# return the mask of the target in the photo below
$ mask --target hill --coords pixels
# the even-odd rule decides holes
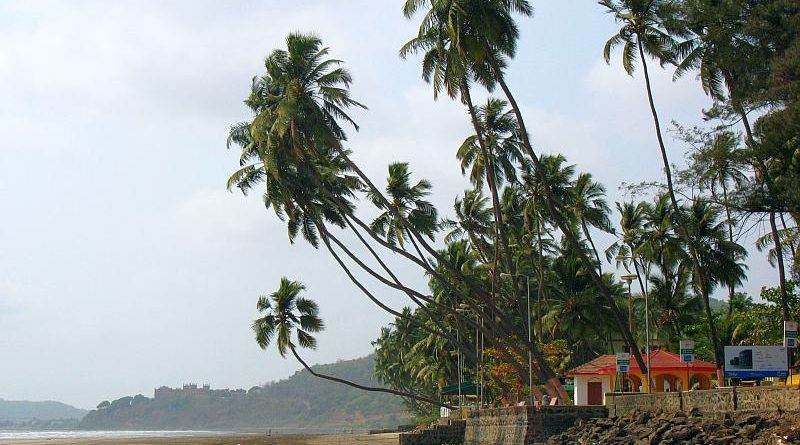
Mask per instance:
[[[36,429],[69,428],[74,427],[88,411],[55,401],[12,401],[0,399],[0,429],[32,428]]]
[[[249,390],[213,390],[207,387],[186,386],[180,389],[160,388],[155,391],[153,399],[140,395],[118,399],[112,402],[104,402],[86,415],[79,425],[80,429],[104,430],[127,429],[170,430],[191,429],[248,431],[313,429],[335,431],[345,428],[364,429],[396,426],[409,420],[400,398],[387,394],[366,392],[343,385],[319,379],[302,369],[286,380],[254,387]],[[315,371],[340,377],[362,384],[381,385],[372,378],[374,362],[371,357],[314,366]]]
[[[0,420],[4,421],[17,422],[29,421],[34,419],[43,420],[66,419],[81,419],[88,411],[59,402],[53,401],[40,401],[36,402],[28,401],[11,401],[0,399]]]

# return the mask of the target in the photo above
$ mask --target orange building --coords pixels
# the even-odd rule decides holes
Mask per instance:
[[[630,372],[618,375],[616,368],[616,357],[612,355],[604,355],[567,372],[567,376],[574,378],[574,401],[576,405],[603,405],[606,392],[620,392],[624,389],[628,392],[647,392],[647,379],[631,355]],[[689,364],[681,362],[679,355],[663,350],[650,351],[650,374],[653,393],[685,390],[686,388],[695,389],[710,389],[712,377],[716,375],[716,368],[714,364],[702,361],[695,361]]]

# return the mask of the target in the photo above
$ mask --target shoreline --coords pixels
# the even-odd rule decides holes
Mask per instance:
[[[274,435],[234,433],[228,434],[181,436],[116,438],[112,437],[97,437],[34,439],[0,439],[0,445],[137,445],[301,445],[340,445],[359,444],[394,445],[398,443],[398,433],[389,433],[369,435],[365,433],[351,434],[292,434]]]

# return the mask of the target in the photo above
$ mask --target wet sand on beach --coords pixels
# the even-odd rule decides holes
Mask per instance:
[[[272,436],[258,435],[213,436],[205,437],[173,437],[151,438],[95,438],[34,440],[0,440],[0,445],[348,445],[352,444],[389,445],[395,445],[399,442],[397,433],[371,435],[363,434],[300,435],[276,435]]]

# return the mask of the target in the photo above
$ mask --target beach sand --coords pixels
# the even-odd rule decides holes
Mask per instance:
[[[397,433],[371,435],[363,434],[300,435],[276,435],[272,436],[254,435],[196,437],[133,438],[117,438],[113,439],[105,438],[97,438],[34,440],[0,440],[0,445],[157,445],[348,445],[352,444],[389,445],[395,445],[399,442]]]

